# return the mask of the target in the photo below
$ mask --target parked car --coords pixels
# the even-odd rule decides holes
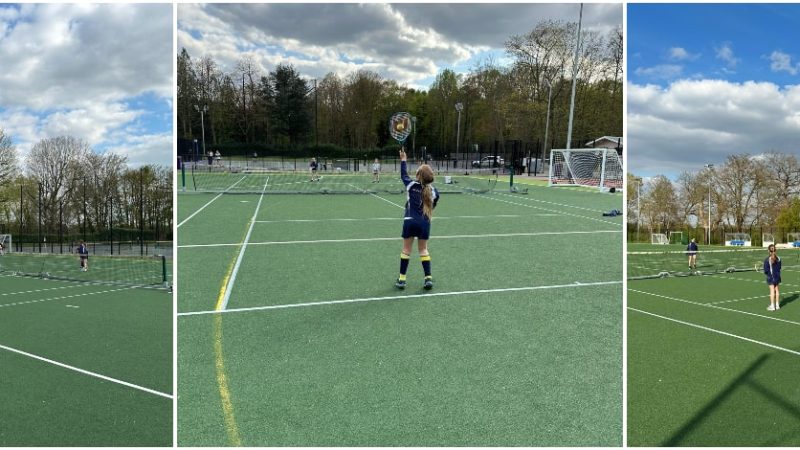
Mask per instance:
[[[485,156],[480,160],[472,161],[472,167],[474,168],[495,167],[499,167],[503,166],[504,162],[503,158],[499,156],[496,157],[492,156]]]

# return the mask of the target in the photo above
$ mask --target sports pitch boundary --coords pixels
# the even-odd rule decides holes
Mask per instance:
[[[0,304],[0,308],[3,308],[15,306],[20,306],[28,304],[38,303],[51,301],[68,299],[73,298],[84,297],[92,295],[105,294],[127,290],[133,289],[133,287],[125,287],[123,288],[93,292],[76,294],[58,297],[54,297],[32,300],[16,302],[5,304]]]
[[[766,319],[787,323],[794,325],[800,325],[800,322],[765,315],[718,306],[717,304],[696,302],[688,300],[638,290],[628,287],[628,291],[651,296],[668,300],[708,308],[715,309],[743,314]],[[765,296],[760,296],[728,301],[727,302],[748,300],[762,298]]]
[[[723,335],[770,348],[797,356],[800,356],[800,352],[764,342],[748,338],[734,334],[715,329],[669,317],[660,315],[628,306],[627,309],[636,312],[680,324],[710,332]]]
[[[0,350],[3,350],[37,360],[85,375],[121,385],[137,390],[172,400],[175,399],[173,395],[165,393],[148,388],[121,380],[72,366],[50,359],[46,358],[14,348],[6,346],[0,344]]]
[[[549,232],[517,233],[491,234],[467,235],[440,235],[433,238],[437,240],[444,239],[483,238],[508,237],[531,237],[557,235],[569,235],[606,234],[610,233],[617,234],[623,232],[619,230],[591,230],[593,231]],[[304,240],[290,241],[274,241],[250,242],[246,245],[277,245],[300,244],[338,243],[361,242],[396,241],[400,239],[396,236],[392,237],[361,238],[341,239]],[[242,243],[219,243],[215,244],[192,244],[178,245],[178,248],[187,248],[234,247],[242,245]]]
[[[437,292],[433,293],[372,297],[363,298],[312,302],[292,304],[274,305],[218,310],[220,309],[202,311],[184,312],[176,314],[180,317],[227,313],[257,311],[281,309],[355,303],[394,300],[415,299],[432,297],[470,295],[492,293],[543,290],[600,286],[622,284],[624,281],[618,281],[582,282],[577,281],[571,284],[548,285],[508,288],[489,289],[465,291]]]

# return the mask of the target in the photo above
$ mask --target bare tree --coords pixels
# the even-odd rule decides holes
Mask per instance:
[[[15,146],[14,146],[10,135],[7,134],[0,128],[0,186],[8,183],[17,171],[17,158]]]

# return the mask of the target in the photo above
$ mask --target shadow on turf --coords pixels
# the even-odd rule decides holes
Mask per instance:
[[[792,403],[781,397],[753,376],[761,369],[770,370],[762,367],[774,355],[764,354],[755,361],[733,381],[702,408],[677,431],[659,446],[666,447],[686,445],[695,446],[699,445],[708,446],[719,446],[721,443],[710,443],[684,442],[689,436],[698,431],[703,422],[708,418],[727,400],[739,390],[746,387],[751,389],[774,405],[785,411],[800,422],[800,406]],[[786,441],[780,442],[780,437],[777,442],[761,442],[755,446],[787,446]],[[739,446],[754,446],[752,443],[740,443]],[[793,439],[790,434],[787,439]],[[792,301],[798,296],[794,295]]]
[[[800,298],[800,295],[796,294],[790,295],[792,296],[787,297],[781,301],[780,306],[783,307],[788,305],[793,302],[799,298]]]

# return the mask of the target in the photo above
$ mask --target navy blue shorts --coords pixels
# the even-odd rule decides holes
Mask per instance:
[[[403,223],[402,236],[405,239],[414,237],[425,240],[429,239],[430,231],[430,222],[425,220],[405,219]]]
[[[781,282],[781,278],[779,277],[769,277],[768,275],[767,280],[767,284],[770,285],[779,285]]]

